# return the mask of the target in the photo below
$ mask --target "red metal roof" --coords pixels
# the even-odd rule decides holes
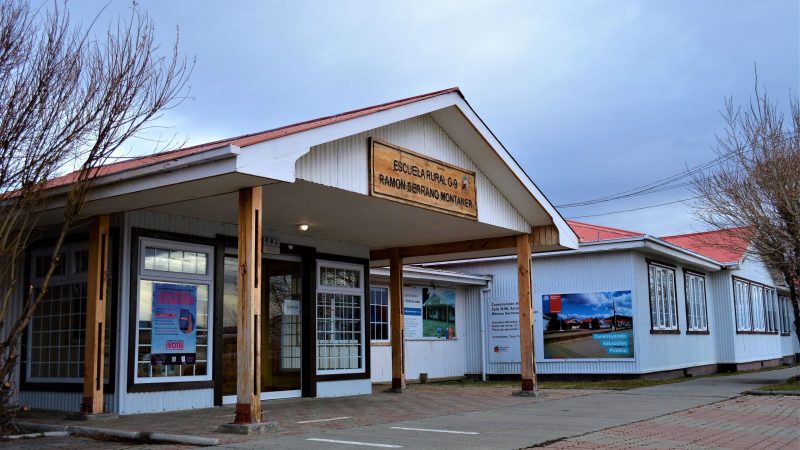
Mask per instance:
[[[285,136],[349,120],[416,102],[451,93],[457,93],[463,97],[463,95],[458,87],[450,88],[351,111],[293,124],[273,129],[179,149],[159,153],[105,165],[99,168],[99,176],[103,176],[126,171],[196,154],[230,145],[244,147]],[[50,186],[54,187],[71,183],[77,177],[78,171],[50,180]]]
[[[590,242],[616,239],[632,237],[639,237],[644,236],[644,233],[590,224],[567,219],[567,223],[579,238],[579,242]]]
[[[661,239],[707,257],[715,260],[721,263],[740,263],[749,245],[748,231],[744,228],[734,228],[730,229],[720,230],[688,234],[660,237]]]

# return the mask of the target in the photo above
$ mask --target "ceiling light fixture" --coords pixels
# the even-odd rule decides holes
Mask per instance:
[[[297,225],[297,229],[300,231],[306,231],[309,229],[309,225],[304,223]]]

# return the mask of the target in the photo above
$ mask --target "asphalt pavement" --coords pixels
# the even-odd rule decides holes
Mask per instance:
[[[785,369],[735,375],[707,377],[684,382],[631,390],[607,392],[542,402],[520,404],[478,411],[345,429],[317,430],[301,435],[281,437],[267,436],[263,439],[224,446],[224,448],[330,449],[363,448],[450,449],[516,449],[537,446],[609,428],[638,422],[734,398],[743,392],[765,384],[781,382],[792,376],[800,375],[799,366]]]

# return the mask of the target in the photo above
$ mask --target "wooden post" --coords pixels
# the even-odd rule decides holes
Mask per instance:
[[[104,351],[107,284],[109,215],[98,215],[91,218],[89,238],[87,284],[87,293],[84,364],[84,375],[83,398],[81,409],[81,413],[85,415],[94,414],[102,414],[104,410],[103,396],[104,392]]]
[[[390,251],[390,320],[391,334],[390,332],[392,355],[392,390],[396,392],[402,392],[406,387],[404,360],[404,326],[403,303],[403,264],[399,249],[395,248]]]
[[[537,391],[537,386],[534,360],[532,306],[531,240],[529,235],[519,235],[516,242],[518,270],[519,320],[521,363],[521,383],[522,393]]]
[[[239,191],[238,270],[237,363],[237,400],[234,424],[247,424],[261,422],[261,393],[260,328],[261,285],[262,277],[261,268],[262,202],[262,187],[243,188]]]

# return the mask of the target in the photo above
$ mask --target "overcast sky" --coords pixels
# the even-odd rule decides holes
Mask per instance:
[[[784,105],[800,90],[800,3],[796,0],[725,1],[440,1],[169,1],[139,1],[152,16],[165,51],[180,27],[182,52],[197,59],[191,81],[192,99],[165,115],[163,137],[179,136],[197,143],[248,133],[458,85],[473,107],[552,202],[557,205],[620,192],[663,178],[714,158],[714,133],[722,131],[721,109],[726,95],[746,104],[754,86],[754,63],[758,66],[759,82]],[[697,231],[703,227],[692,219],[691,208],[680,202],[659,207],[578,219],[658,235]],[[600,214],[670,202],[692,196],[686,189],[671,189],[655,194],[579,208],[561,208],[566,218]],[[68,6],[76,19],[89,20],[107,3],[73,2]],[[100,16],[101,25],[130,8],[129,1],[112,1]],[[128,154],[146,153],[152,144],[132,143]]]

